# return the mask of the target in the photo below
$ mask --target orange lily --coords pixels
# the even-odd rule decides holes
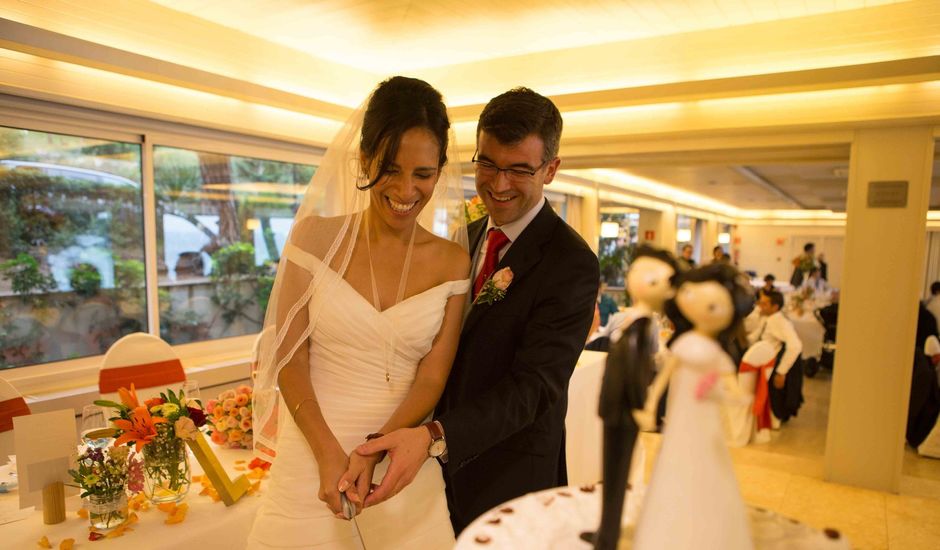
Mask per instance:
[[[135,409],[140,406],[135,389],[134,383],[132,383],[129,390],[125,388],[119,388],[118,393],[123,404],[130,409]]]
[[[141,452],[142,447],[152,441],[157,435],[156,424],[162,423],[166,423],[167,419],[160,417],[152,417],[146,407],[138,407],[133,409],[128,420],[120,419],[112,421],[116,427],[124,432],[114,441],[114,446],[119,446],[125,443],[132,442],[136,442],[136,451]]]

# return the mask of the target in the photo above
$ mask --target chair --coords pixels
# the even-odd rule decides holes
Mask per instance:
[[[773,345],[766,341],[757,341],[743,355],[737,378],[740,390],[751,398],[743,404],[729,404],[724,407],[727,420],[727,438],[729,446],[742,447],[753,441],[759,444],[770,440],[771,417],[768,386],[767,382],[776,363],[776,353]],[[759,373],[764,379],[758,378]]]
[[[24,399],[12,385],[4,379],[0,379],[0,464],[6,463],[6,457],[14,453],[13,422],[13,418],[19,416],[24,416],[32,413]]]
[[[146,333],[135,333],[125,336],[113,344],[106,354],[99,375],[99,391],[103,399],[118,400],[117,390],[122,387],[129,388],[133,382],[140,400],[157,396],[169,386],[179,384],[187,379],[181,363],[172,347],[160,338]]]

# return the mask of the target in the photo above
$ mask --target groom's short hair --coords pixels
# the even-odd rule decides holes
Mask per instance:
[[[513,145],[520,142],[529,135],[536,134],[541,138],[544,146],[542,161],[547,162],[557,156],[563,123],[559,110],[550,99],[524,87],[518,87],[492,98],[482,111],[478,122],[477,133],[477,140],[482,130],[493,136],[502,144]]]

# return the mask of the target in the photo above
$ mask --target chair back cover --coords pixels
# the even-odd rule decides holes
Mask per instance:
[[[99,375],[99,391],[103,399],[117,400],[117,390],[122,387],[129,387],[133,382],[140,400],[157,396],[161,392],[168,388],[172,388],[187,379],[181,363],[172,347],[160,338],[146,333],[134,333],[125,336],[113,344],[106,354]]]

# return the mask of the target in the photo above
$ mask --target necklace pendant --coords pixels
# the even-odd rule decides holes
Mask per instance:
[[[385,375],[386,381],[386,382],[390,382],[390,375],[387,371]]]

